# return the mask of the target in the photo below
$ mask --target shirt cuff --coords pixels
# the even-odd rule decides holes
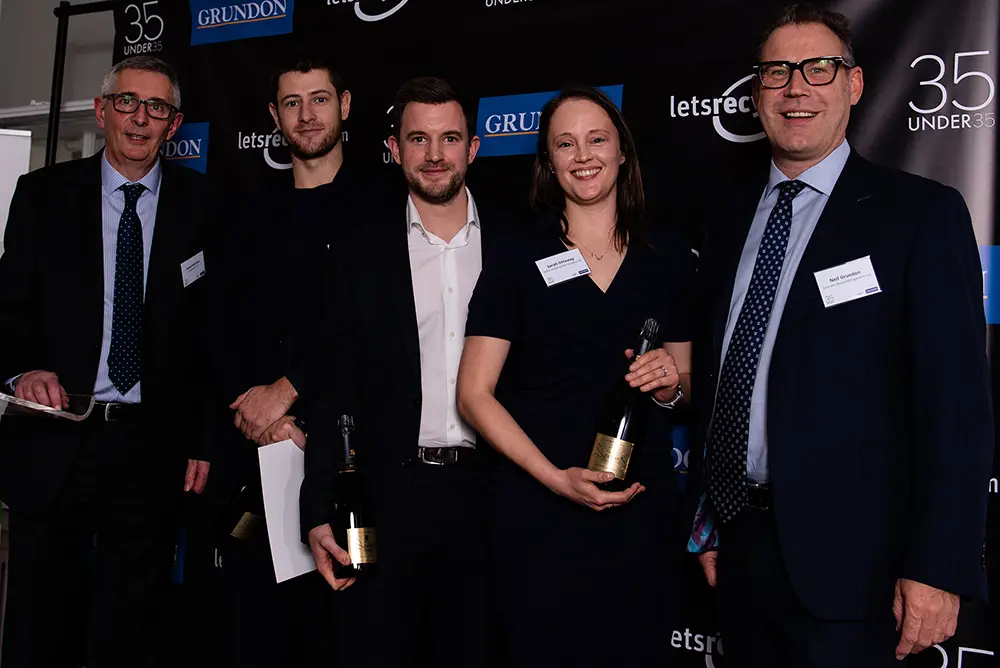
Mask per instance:
[[[10,391],[12,395],[16,390],[15,385],[15,381],[25,374],[21,373],[11,378],[6,381],[6,386]]]

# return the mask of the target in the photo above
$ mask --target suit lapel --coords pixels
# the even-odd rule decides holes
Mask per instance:
[[[718,258],[719,276],[721,281],[718,297],[714,305],[712,334],[716,360],[720,356],[739,264],[748,233],[752,225],[760,199],[767,182],[766,177],[749,183],[734,200],[737,206],[727,214],[728,220],[723,220],[719,225],[712,221],[712,228],[718,231],[720,239],[713,249]]]
[[[402,216],[397,210],[394,216],[392,210],[387,213],[388,229],[388,242],[385,246],[390,254],[389,262],[385,264],[390,273],[389,280],[389,289],[394,305],[395,314],[401,329],[401,339],[408,365],[419,386],[420,379],[419,337],[408,246],[407,228],[404,207]]]
[[[172,251],[178,233],[174,227],[181,218],[180,201],[177,191],[177,183],[172,170],[164,163],[162,167],[162,171],[153,236],[151,244],[149,265],[147,272],[145,297],[144,301],[147,321],[152,312],[152,306],[168,287],[172,276],[178,283],[181,279],[179,265],[175,272],[171,273],[169,265],[178,258]]]
[[[795,275],[783,310],[779,327],[779,334],[793,326],[796,320],[809,310],[810,306],[817,306],[820,301],[814,273],[855,258],[844,258],[845,229],[858,221],[862,215],[865,202],[871,196],[870,183],[866,183],[864,162],[853,150],[833,190],[808,243]]]
[[[82,387],[93,388],[96,380],[104,331],[104,274],[103,197],[101,167],[103,150],[84,166],[85,176],[79,183],[80,190],[74,199],[78,204],[81,251],[80,256],[82,264],[80,272],[80,306],[81,322],[86,323],[83,330],[89,338],[89,345],[84,348],[87,352],[86,377],[82,379]],[[114,268],[110,266],[109,271],[113,272]]]

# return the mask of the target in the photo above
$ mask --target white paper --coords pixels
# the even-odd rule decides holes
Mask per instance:
[[[830,307],[857,299],[880,293],[881,289],[876,276],[869,255],[819,272],[814,274],[825,307]]]
[[[536,265],[547,285],[552,286],[590,273],[590,269],[582,255],[577,248],[536,261]]]
[[[299,516],[299,492],[304,476],[304,452],[290,440],[286,440],[258,448],[265,515],[276,582],[280,583],[316,569],[315,561],[308,546],[301,542]]]

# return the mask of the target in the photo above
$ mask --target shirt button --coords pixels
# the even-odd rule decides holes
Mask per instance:
[[[449,287],[448,290],[449,293],[453,293],[454,291],[455,290],[451,287]]]
[[[452,385],[456,384],[456,378],[451,378],[450,381]]]
[[[449,430],[453,430],[457,427],[456,426],[455,424],[451,424],[449,427]]]
[[[455,336],[455,332],[450,332],[449,334],[450,338],[452,338],[454,339],[456,335]]]

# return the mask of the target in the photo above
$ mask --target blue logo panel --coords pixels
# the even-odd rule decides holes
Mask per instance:
[[[235,0],[190,0],[191,18],[191,46],[229,41],[255,37],[269,36],[292,33],[293,27],[294,0],[254,0],[247,2],[239,2]]]
[[[207,166],[209,135],[209,123],[205,122],[198,123],[183,123],[171,140],[166,142],[161,146],[160,153],[164,159],[193,169],[202,173],[206,172]]]
[[[983,277],[983,299],[986,316],[987,324],[1000,324],[1000,246],[979,246]]]
[[[520,154],[534,154],[536,150],[541,110],[546,103],[557,95],[558,91],[545,92],[484,98],[480,99],[477,123],[477,132],[481,142],[478,157],[519,155]],[[622,104],[623,85],[599,87],[603,92],[609,96],[620,109]]]

